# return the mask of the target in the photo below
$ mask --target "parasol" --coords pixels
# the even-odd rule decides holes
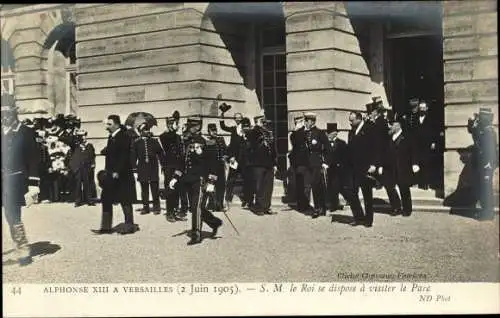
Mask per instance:
[[[134,112],[129,115],[126,120],[124,124],[131,127],[136,128],[141,124],[145,122],[146,123],[147,123],[149,127],[156,126],[157,126],[157,121],[155,117],[151,114],[146,112]]]

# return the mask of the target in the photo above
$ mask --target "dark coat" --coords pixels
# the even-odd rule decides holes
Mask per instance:
[[[107,141],[105,160],[105,170],[111,174],[116,171],[119,175],[119,178],[114,181],[114,186],[110,189],[103,189],[102,198],[104,200],[109,200],[115,203],[132,203],[136,201],[136,195],[135,182],[132,170],[131,157],[132,142],[130,137],[126,132],[121,129],[114,137],[110,136]]]
[[[159,182],[159,163],[163,163],[165,161],[164,156],[165,156],[162,148],[159,142],[156,138],[148,137],[143,137],[135,140],[133,144],[132,153],[132,161],[134,166],[137,165],[138,182]]]
[[[334,175],[338,178],[340,178],[341,184],[346,185],[350,185],[349,181],[350,181],[349,177],[351,174],[349,162],[349,156],[347,143],[339,138],[337,138],[333,141],[329,142],[330,144],[331,150],[327,158],[328,172],[329,175]]]
[[[250,144],[246,136],[241,136],[237,135],[230,144],[227,151],[228,157],[230,158],[234,157],[238,163],[237,171],[242,171],[242,169],[248,165],[248,160],[250,153]]]
[[[427,114],[421,124],[419,120],[419,116],[415,116],[413,127],[411,134],[412,139],[415,143],[417,154],[416,152],[417,157],[415,159],[419,162],[423,163],[429,160],[430,156],[433,152],[431,149],[431,144],[436,142],[435,129],[432,121],[432,117]]]
[[[374,144],[374,148],[377,151],[373,155],[375,158],[376,165],[377,167],[381,166],[383,158],[385,155],[390,140],[388,123],[386,119],[382,116],[378,116],[373,124],[372,134],[374,134],[373,138]]]
[[[480,173],[491,174],[498,166],[498,159],[499,155],[498,150],[498,146],[496,138],[496,134],[492,126],[489,126],[484,128],[475,130],[477,131],[474,136],[474,146],[476,154],[477,161],[477,165],[479,169]],[[491,168],[485,168],[489,164]]]
[[[182,137],[175,132],[171,131],[162,133],[159,137],[161,145],[165,154],[164,161],[162,164],[162,166],[180,170],[184,170],[184,147]]]
[[[274,140],[268,130],[258,126],[256,126],[248,133],[249,149],[249,161],[248,163],[250,166],[272,168],[273,166],[277,166],[277,156],[274,143]]]
[[[364,180],[367,175],[369,167],[376,164],[376,159],[373,155],[376,151],[373,139],[373,133],[371,132],[372,126],[366,121],[357,135],[355,133],[356,129],[354,127],[349,133],[348,138],[349,162],[354,179],[355,185],[359,185]]]
[[[205,150],[207,154],[207,164],[208,164],[214,167],[219,167],[224,166],[224,160],[228,153],[228,148],[223,137],[209,137],[206,142]]]
[[[228,126],[226,125],[224,120],[220,120],[220,122],[219,123],[222,130],[230,133],[231,134],[229,146],[230,145],[234,143],[237,144],[239,138],[242,138],[238,135],[237,130],[237,126]]]
[[[294,131],[290,134],[290,140],[292,147],[292,149],[289,155],[290,163],[292,167],[304,166],[308,166],[309,159],[309,155],[307,147],[305,140],[305,129],[303,126],[301,129]]]
[[[208,158],[208,154],[206,151],[206,141],[200,134],[196,134],[190,136],[184,140],[184,144],[186,147],[185,151],[186,155],[185,157],[184,172],[183,176],[181,177],[182,181],[188,183],[197,182],[202,177],[207,178],[208,174],[217,174],[214,168],[207,164]],[[198,155],[195,151],[194,144],[196,143],[201,144],[202,148],[202,153]]]
[[[318,168],[316,167],[321,167],[322,164],[326,162],[331,150],[329,142],[325,132],[321,130],[316,127],[313,127],[309,130],[305,130],[305,144],[307,148],[308,154],[308,166]]]
[[[410,137],[403,132],[394,142],[391,137],[388,145],[387,150],[382,163],[383,170],[382,177],[382,182],[389,185],[400,184],[409,186],[413,184],[415,177],[411,167],[415,164],[417,164],[416,159],[416,148]]]
[[[95,167],[95,150],[92,144],[88,143],[83,150],[81,146],[76,147],[70,159],[69,163],[69,167],[71,171],[75,173],[81,170],[89,170],[93,167]]]
[[[6,135],[2,130],[2,203],[5,207],[6,204],[12,205],[23,206],[26,204],[24,196],[28,190],[28,186],[39,186],[39,177],[40,151],[36,142],[34,130],[22,124],[11,130]]]

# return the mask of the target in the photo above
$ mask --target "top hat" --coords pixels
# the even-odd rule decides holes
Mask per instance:
[[[331,132],[336,132],[338,131],[338,127],[337,123],[327,123],[327,125],[326,130],[328,134],[333,133]]]
[[[242,127],[246,127],[247,128],[251,127],[251,124],[249,118],[245,117],[243,119],[242,117],[241,123]]]
[[[180,117],[180,115],[178,111],[176,111],[178,110],[174,111],[172,117],[175,121],[179,121]]]
[[[307,112],[304,114],[304,118],[307,120],[308,119],[316,119],[317,116],[316,113],[312,112]]]
[[[223,113],[226,112],[232,108],[232,106],[228,104],[224,103],[222,103],[219,107],[219,108]]]
[[[419,98],[412,98],[410,99],[409,100],[409,104],[412,105],[418,105],[419,101]]]
[[[104,170],[102,170],[98,172],[97,175],[98,184],[101,189],[108,188],[110,184],[112,184],[113,179],[111,174],[108,172]]]
[[[209,123],[207,126],[207,130],[210,131],[217,131],[217,127],[215,123]]]

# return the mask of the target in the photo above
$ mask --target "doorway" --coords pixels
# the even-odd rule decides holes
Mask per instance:
[[[391,86],[390,96],[393,108],[396,113],[401,114],[410,112],[409,99],[415,98],[426,101],[429,109],[429,117],[433,123],[433,134],[437,147],[432,176],[434,176],[430,186],[436,190],[441,191],[444,186],[443,163],[444,141],[444,88],[443,57],[442,34],[426,34],[424,35],[410,35],[386,39],[386,45],[388,49],[391,66],[389,72]]]

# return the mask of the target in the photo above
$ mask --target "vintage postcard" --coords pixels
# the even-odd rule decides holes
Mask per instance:
[[[3,309],[5,317],[281,315],[327,315],[500,313],[497,0],[473,1],[358,1],[193,3],[1,4],[0,9],[1,37],[2,202]]]

